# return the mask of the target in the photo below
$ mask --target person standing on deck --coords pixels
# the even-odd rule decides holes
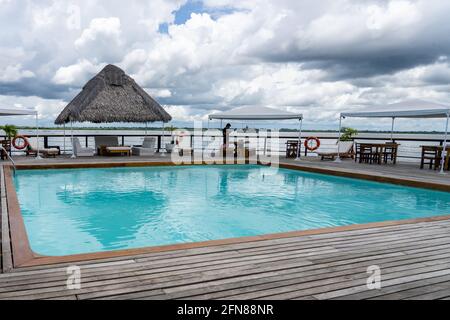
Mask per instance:
[[[229,140],[231,124],[229,123],[227,123],[225,127],[224,127],[222,131],[223,137],[223,143],[222,148],[223,156],[226,157],[229,149]]]
[[[231,125],[230,123],[227,123],[225,127],[224,127],[222,131],[223,133],[223,143],[224,147],[228,146],[229,140],[230,131]]]

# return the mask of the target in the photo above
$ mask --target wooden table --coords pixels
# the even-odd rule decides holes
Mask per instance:
[[[397,158],[398,148],[399,144],[395,143],[356,143],[356,155],[355,160],[356,162],[359,156],[359,162],[375,163],[379,164],[386,163],[391,160],[393,164],[396,164]]]
[[[115,150],[107,150],[108,146],[100,146],[98,152],[98,154],[102,156],[106,156],[116,154],[124,155],[125,154],[127,156],[131,156],[131,148],[127,146],[114,146]],[[121,148],[119,147],[123,147],[123,149]]]
[[[421,148],[422,148],[421,163],[420,168],[423,169],[426,161],[429,160],[428,164],[430,169],[434,169],[435,170],[439,168],[441,163],[442,156],[443,146],[426,146],[422,145]],[[446,154],[444,164],[444,170],[450,170],[450,146],[446,146]]]

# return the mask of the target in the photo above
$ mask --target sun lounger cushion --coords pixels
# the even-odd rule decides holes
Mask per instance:
[[[354,144],[353,141],[341,141],[338,143],[339,153],[344,154],[349,153],[352,151],[353,145]],[[337,155],[338,153],[338,151],[336,147],[334,150],[326,150],[326,151],[321,148],[320,148],[315,151],[319,156],[324,155]]]
[[[48,154],[55,155],[59,154],[60,150],[56,148],[44,148],[40,146],[39,147],[39,152],[43,154]],[[28,140],[29,146],[29,150],[33,152],[37,152],[38,146],[36,141],[31,139]]]
[[[116,147],[106,147],[106,150],[109,151],[127,151],[131,150],[131,147],[127,147],[120,146]]]
[[[142,144],[142,148],[154,149],[156,144],[156,138],[154,137],[145,137]]]
[[[145,137],[141,147],[133,147],[132,150],[133,155],[140,156],[145,156],[152,155],[155,153],[156,139],[155,137]]]

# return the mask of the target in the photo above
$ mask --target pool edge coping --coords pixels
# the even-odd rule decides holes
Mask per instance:
[[[59,256],[44,256],[34,253],[30,245],[13,180],[11,166],[3,165],[8,214],[9,218],[12,255],[14,268],[49,265],[54,264],[78,262],[130,256],[151,253],[172,251],[241,243],[278,239],[349,231],[418,223],[450,220],[450,215],[445,215],[430,217],[400,220],[394,220],[352,225],[286,232],[252,236],[213,240],[198,242],[156,246],[100,252]],[[401,185],[420,188],[450,192],[450,186],[442,184],[425,182],[414,180],[343,171],[314,167],[309,167],[295,164],[279,163],[281,168],[339,176]],[[121,162],[89,163],[18,165],[16,169],[53,169],[86,168],[132,167],[153,166],[174,166],[173,162]],[[185,165],[203,165],[197,163]]]

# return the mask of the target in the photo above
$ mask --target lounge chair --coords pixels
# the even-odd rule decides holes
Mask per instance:
[[[96,136],[94,138],[95,140],[95,144],[97,152],[98,155],[105,156],[116,154],[122,154],[131,155],[131,147],[127,146],[119,146],[118,139],[118,137],[112,136]]]
[[[132,150],[132,154],[138,156],[150,156],[155,154],[156,138],[154,137],[145,137],[142,144],[142,147],[133,147]]]
[[[27,146],[25,150],[27,156],[28,156],[32,155],[37,156],[38,150],[38,144],[37,140],[33,139],[26,139],[27,141]],[[45,157],[55,157],[60,154],[60,147],[44,148],[39,145],[39,153],[43,155]]]
[[[354,156],[353,148],[354,142],[352,141],[338,141],[337,145],[339,149],[338,150],[330,151],[325,151],[323,147],[319,147],[315,152],[317,155],[321,157],[321,160],[327,159],[334,160],[338,155],[343,158],[353,158]]]
[[[87,148],[89,147],[83,148],[81,145],[78,138],[73,138],[72,143],[74,154],[77,157],[90,157],[94,156],[95,150],[92,148]]]

